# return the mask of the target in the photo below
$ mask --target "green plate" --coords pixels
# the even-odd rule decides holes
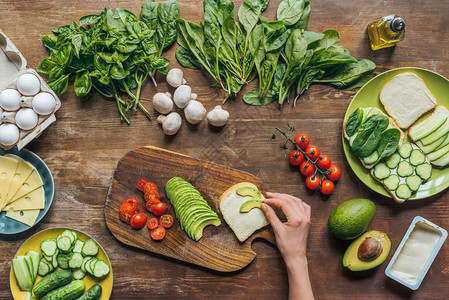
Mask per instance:
[[[382,88],[391,78],[401,73],[408,72],[412,72],[418,75],[426,84],[428,88],[438,101],[438,105],[449,108],[449,80],[434,72],[425,69],[408,67],[395,69],[382,73],[371,80],[362,87],[355,96],[349,105],[344,118],[345,121],[351,113],[359,107],[377,107],[385,112],[384,108],[379,99],[379,95]],[[356,156],[351,153],[348,141],[342,136],[344,152],[350,166],[359,179],[366,185],[373,190],[387,197],[391,197],[382,185],[374,179]],[[409,200],[416,200],[426,198],[436,194],[446,189],[449,185],[449,168],[438,169],[434,167],[432,173],[432,177],[424,184],[420,188]],[[420,117],[417,122],[425,118],[433,112],[433,110]],[[404,141],[408,141],[407,130],[406,137]]]

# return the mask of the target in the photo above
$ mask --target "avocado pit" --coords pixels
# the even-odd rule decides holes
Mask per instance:
[[[358,253],[357,253],[359,260],[366,262],[369,262],[375,260],[381,254],[383,249],[382,245],[377,239],[370,237],[368,237],[361,243],[358,249]]]

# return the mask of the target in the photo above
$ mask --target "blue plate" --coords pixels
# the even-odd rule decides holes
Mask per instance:
[[[0,149],[0,155],[2,156],[8,153],[16,155],[22,158],[27,161],[35,167],[41,177],[44,184],[43,186],[45,195],[45,207],[40,212],[37,218],[35,223],[32,227],[38,223],[45,216],[49,209],[53,200],[54,194],[54,182],[53,177],[49,169],[42,159],[38,156],[29,150],[25,149],[18,151],[16,147],[9,150]],[[0,212],[0,234],[16,234],[22,232],[31,228],[31,227],[22,223],[6,217],[6,212]]]

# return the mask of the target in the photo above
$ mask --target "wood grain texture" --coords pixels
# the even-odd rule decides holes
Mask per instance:
[[[110,231],[120,241],[128,245],[221,272],[232,272],[237,271],[247,266],[256,257],[256,253],[251,250],[252,241],[256,238],[264,238],[274,243],[274,234],[270,228],[266,227],[256,232],[244,242],[240,243],[224,220],[219,208],[219,198],[229,187],[241,182],[252,182],[263,192],[262,183],[253,175],[223,166],[211,163],[155,147],[142,147],[131,151],[121,158],[114,172],[105,206],[105,220]],[[202,238],[197,242],[189,238],[181,228],[179,222],[175,219],[175,225],[166,231],[166,236],[161,242],[156,242],[149,238],[149,232],[146,228],[142,230],[135,230],[120,220],[119,215],[120,205],[128,198],[134,198],[139,200],[142,207],[144,202],[142,193],[136,189],[136,182],[143,178],[154,183],[158,186],[162,201],[168,205],[168,213],[175,216],[174,210],[167,196],[164,188],[166,183],[175,176],[180,177],[191,183],[201,194],[215,212],[219,215],[222,225],[216,227],[211,225],[204,229]]]
[[[139,147],[151,145],[241,170],[255,175],[268,191],[289,193],[301,198],[313,208],[307,254],[312,286],[317,299],[447,299],[449,288],[449,245],[445,243],[419,289],[412,291],[387,278],[384,273],[386,262],[371,272],[352,273],[342,268],[341,259],[349,242],[336,240],[327,233],[327,219],[332,210],[343,201],[361,197],[374,200],[378,211],[369,229],[385,231],[392,240],[392,252],[396,249],[413,218],[419,215],[449,230],[449,193],[445,191],[429,199],[399,204],[370,190],[356,177],[345,160],[341,142],[341,129],[345,111],[356,91],[341,91],[325,85],[313,85],[301,98],[296,108],[286,105],[281,111],[274,105],[266,107],[252,107],[244,104],[240,96],[224,105],[231,115],[229,124],[221,130],[214,130],[204,122],[196,126],[188,126],[185,122],[176,137],[165,137],[156,122],[149,122],[140,111],[133,115],[131,127],[119,124],[116,104],[97,95],[88,100],[77,99],[71,86],[61,98],[62,106],[56,115],[58,120],[27,147],[45,161],[54,175],[56,192],[52,207],[42,222],[28,232],[11,238],[0,237],[0,299],[11,299],[9,288],[9,272],[11,261],[20,245],[32,234],[45,228],[69,226],[89,233],[103,246],[111,261],[114,272],[113,299],[286,299],[288,292],[287,275],[283,261],[276,247],[268,243],[255,241],[252,247],[257,256],[252,263],[240,271],[223,274],[170,259],[125,245],[113,237],[104,221],[104,206],[113,172],[119,159],[129,151]],[[449,78],[449,5],[447,0],[412,1],[406,0],[364,1],[341,0],[312,0],[309,30],[318,32],[331,28],[339,31],[342,43],[354,57],[371,59],[377,64],[376,73],[402,66],[427,68]],[[49,56],[41,41],[42,35],[50,33],[52,28],[67,24],[85,15],[97,13],[104,8],[126,8],[138,14],[142,0],[90,0],[68,1],[42,0],[20,1],[0,0],[0,26],[28,60],[28,67],[36,69],[42,59]],[[307,190],[302,177],[295,168],[290,167],[278,143],[268,141],[275,126],[285,126],[288,122],[296,128],[295,133],[305,132],[344,172],[332,195],[328,198]],[[371,52],[364,27],[374,19],[392,12],[404,17],[407,23],[405,40],[393,48]],[[184,70],[188,82],[208,110],[221,103],[222,95],[219,90],[210,87],[212,82],[206,73],[196,70]],[[198,24],[202,17],[201,0],[179,0],[182,17]],[[151,100],[156,92],[174,91],[164,83],[164,76],[158,75],[158,88],[147,82],[142,92],[143,104],[152,111]],[[271,0],[264,15],[273,21],[280,0]],[[180,67],[175,58],[176,44],[163,55],[170,60],[170,67]],[[240,7],[242,0],[237,0],[236,7]]]

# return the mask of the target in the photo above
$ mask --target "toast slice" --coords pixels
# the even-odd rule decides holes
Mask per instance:
[[[437,101],[427,87],[423,80],[415,74],[410,72],[405,72],[395,76],[386,83],[382,89],[379,96],[380,100],[388,114],[392,117],[399,127],[405,129],[409,127],[423,114],[437,106]]]

